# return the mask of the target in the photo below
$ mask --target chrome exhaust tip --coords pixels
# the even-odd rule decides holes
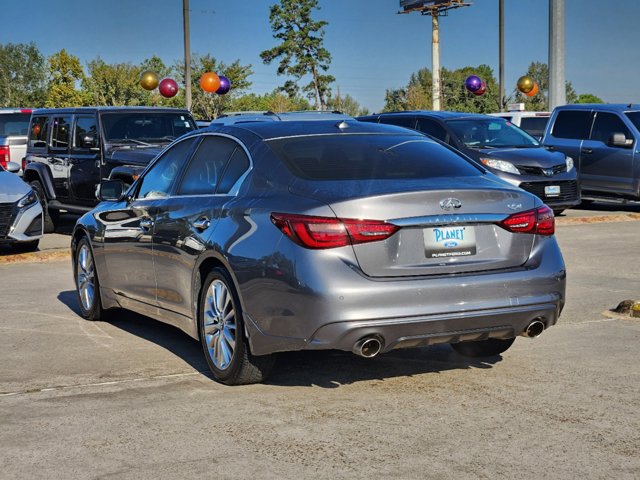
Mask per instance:
[[[542,321],[538,320],[534,320],[528,325],[522,335],[530,338],[534,338],[539,337],[544,330],[546,326]]]
[[[376,356],[381,352],[382,348],[382,342],[378,337],[372,336],[370,337],[366,337],[358,341],[354,346],[352,351],[357,355],[361,356],[365,358],[372,358]]]

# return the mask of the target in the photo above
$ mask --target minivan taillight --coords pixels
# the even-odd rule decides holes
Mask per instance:
[[[0,146],[0,165],[6,169],[7,165],[10,161],[10,150],[8,146]]]
[[[555,219],[552,209],[545,205],[538,208],[514,214],[499,222],[498,225],[510,232],[519,233],[525,233],[543,235],[549,236],[554,234],[555,230]]]
[[[316,249],[323,249],[340,247],[357,244],[385,240],[399,230],[398,226],[381,221],[371,220],[344,219],[280,213],[272,213],[271,218],[272,222],[286,235],[297,243],[307,248]]]

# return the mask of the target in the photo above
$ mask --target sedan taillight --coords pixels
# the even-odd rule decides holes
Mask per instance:
[[[525,233],[543,235],[549,236],[554,234],[555,230],[555,219],[552,209],[545,205],[538,208],[514,214],[501,221],[498,225],[510,232],[519,233]]]
[[[307,248],[316,249],[334,248],[363,243],[385,240],[395,233],[400,227],[382,221],[370,220],[345,219],[278,213],[272,213],[271,218],[272,222],[286,235],[294,241]]]

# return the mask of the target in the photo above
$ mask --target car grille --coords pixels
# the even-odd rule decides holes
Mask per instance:
[[[570,202],[578,199],[578,186],[576,181],[563,181],[557,182],[550,181],[546,182],[527,182],[519,184],[521,188],[535,195],[548,204]],[[544,192],[546,186],[560,186],[560,195],[546,197]]]
[[[540,167],[526,166],[515,166],[521,174],[525,174],[543,176],[551,176],[545,174],[545,170],[551,170],[554,176],[560,173],[566,172],[566,164],[560,164],[554,166],[549,169],[544,169]]]
[[[6,237],[8,233],[10,227],[12,223],[15,203],[0,203],[0,237]]]

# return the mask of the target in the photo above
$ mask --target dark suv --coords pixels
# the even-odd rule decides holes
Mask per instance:
[[[154,157],[175,138],[196,129],[196,124],[188,110],[146,107],[91,107],[86,108],[46,109],[36,110],[32,113],[27,145],[24,178],[38,194],[43,206],[45,232],[53,231],[60,211],[82,214],[95,206],[98,202],[95,195],[96,187],[102,180],[118,178],[130,185]]]
[[[494,116],[454,112],[428,111],[410,111],[379,114],[357,118],[361,121],[375,122],[395,125],[418,130],[457,149],[481,164],[500,178],[537,196],[554,210],[557,215],[565,209],[580,203],[580,189],[572,158],[561,153],[548,151],[534,138],[508,121]]]
[[[566,105],[555,109],[547,126],[542,143],[549,149],[556,150],[571,156],[576,160],[576,166],[584,194],[589,199],[619,199],[640,200],[640,154],[638,143],[640,136],[640,106],[627,105],[586,104],[582,105]]]

